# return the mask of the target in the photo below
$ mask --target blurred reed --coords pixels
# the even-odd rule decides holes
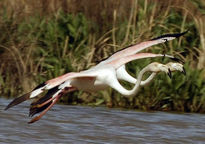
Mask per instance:
[[[96,93],[75,92],[63,97],[60,102],[72,104],[100,105],[105,104],[110,107],[114,107],[135,108],[145,110],[171,110],[193,112],[205,112],[205,72],[204,68],[205,64],[205,33],[204,28],[205,24],[204,13],[205,4],[203,0],[174,0],[129,0],[125,1],[119,0],[100,0],[96,1],[92,0],[38,0],[34,1],[24,0],[11,0],[13,1],[2,0],[0,3],[0,28],[1,32],[0,39],[0,92],[2,96],[8,97],[15,97],[30,90],[38,84],[42,82],[67,72],[74,71],[79,71],[90,67],[117,50],[122,48],[128,45],[148,40],[154,37],[167,33],[174,33],[189,30],[187,34],[178,40],[172,41],[166,44],[158,45],[148,49],[147,52],[163,53],[165,52],[179,57],[186,61],[185,66],[187,70],[187,76],[185,77],[179,73],[175,73],[171,81],[164,74],[159,74],[151,84],[146,87],[142,87],[140,93],[134,98],[127,99],[111,89]],[[127,65],[127,68],[133,76],[137,76],[137,74],[144,66],[153,61],[157,61],[165,63],[169,60],[162,61],[161,59],[147,59],[132,62]],[[127,88],[133,87],[126,83],[122,82]]]

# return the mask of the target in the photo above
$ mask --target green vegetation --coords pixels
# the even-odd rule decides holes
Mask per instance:
[[[131,44],[147,40],[168,33],[175,33],[190,30],[187,34],[181,38],[167,43],[155,46],[146,50],[147,52],[172,54],[177,56],[185,61],[185,67],[188,75],[184,76],[181,73],[175,72],[171,80],[164,74],[158,74],[154,81],[147,86],[142,88],[136,97],[127,99],[112,89],[91,94],[84,92],[73,92],[65,96],[60,102],[72,104],[101,105],[106,105],[110,107],[117,107],[132,108],[144,110],[160,110],[175,111],[198,112],[205,112],[205,25],[204,10],[205,4],[203,0],[199,1],[189,0],[185,1],[162,1],[142,0],[118,1],[120,0],[90,2],[80,1],[70,1],[60,2],[56,0],[50,2],[37,0],[36,3],[23,1],[17,3],[17,0],[9,1],[4,0],[0,2],[2,8],[0,11],[0,59],[1,63],[0,68],[0,95],[8,98],[18,96],[23,93],[27,92],[40,83],[47,80],[71,71],[78,71],[89,68],[115,51]],[[134,61],[128,64],[127,68],[132,75],[136,76],[141,69],[148,64],[154,61],[158,61],[166,64],[170,59],[163,60],[159,58],[149,59]],[[128,88],[132,87],[130,84],[122,82]],[[41,6],[37,8],[37,3]]]

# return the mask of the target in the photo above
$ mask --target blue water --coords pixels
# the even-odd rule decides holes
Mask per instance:
[[[30,119],[28,116],[29,103],[24,103],[18,106],[12,108],[6,111],[3,110],[10,100],[0,99],[0,143],[6,143],[10,144],[17,143],[57,143],[77,143],[81,144],[88,143],[112,143],[116,144],[125,143],[192,143],[196,144],[199,143],[205,143],[205,115],[201,114],[177,114],[161,112],[143,112],[128,110],[111,109],[102,107],[88,107],[78,106],[56,105],[39,121],[33,124],[26,124]]]

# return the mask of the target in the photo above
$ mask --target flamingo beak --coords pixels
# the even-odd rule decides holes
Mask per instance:
[[[186,75],[186,71],[184,67],[183,68],[182,72],[185,76]]]
[[[171,80],[172,76],[171,71],[172,70],[168,69],[168,73],[167,73]]]

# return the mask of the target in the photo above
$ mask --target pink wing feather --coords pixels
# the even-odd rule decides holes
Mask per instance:
[[[173,58],[173,56],[160,54],[146,53],[136,53],[138,54],[131,55],[129,56],[116,59],[108,63],[109,64],[110,64],[116,69],[117,69],[121,66],[131,61],[144,58],[158,57],[162,57],[164,56],[168,57]]]
[[[170,34],[162,35],[162,36],[155,38],[149,41],[138,43],[140,44],[136,44],[122,49],[123,50],[118,51],[109,57],[108,59],[115,59],[125,57],[131,55],[132,55],[147,48],[157,44],[166,42],[172,40],[181,36],[185,34],[186,33],[187,33],[187,31],[182,33]]]

